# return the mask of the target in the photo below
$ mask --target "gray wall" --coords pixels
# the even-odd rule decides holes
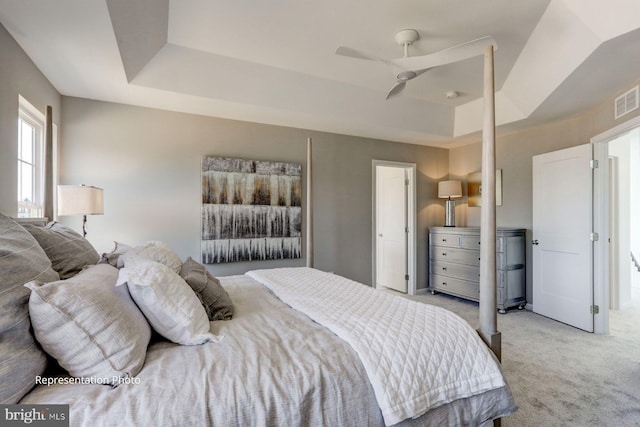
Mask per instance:
[[[153,239],[165,241],[183,257],[191,256],[199,260],[200,228],[200,161],[203,154],[252,159],[300,162],[306,172],[306,139],[313,137],[314,205],[316,267],[366,283],[371,283],[372,253],[372,159],[417,163],[418,202],[418,288],[426,286],[426,251],[427,227],[443,222],[443,209],[436,195],[436,182],[446,176],[448,167],[448,150],[434,148],[194,115],[67,97],[62,97],[62,143],[60,149],[61,183],[95,185],[105,189],[105,215],[89,217],[89,240],[101,251],[111,250],[113,239],[134,245]],[[223,275],[242,273],[250,269],[304,264],[303,260],[220,264],[209,267],[214,274]],[[65,217],[60,219],[79,230],[81,218]]]
[[[0,23],[0,211],[11,216],[17,215],[17,151],[18,131],[17,127],[18,113],[18,95],[20,94],[43,113],[47,105],[52,106],[54,123],[60,124],[60,107],[61,99],[60,95]]]
[[[533,127],[517,133],[498,135],[496,142],[496,168],[503,170],[503,205],[497,207],[496,220],[499,227],[517,227],[527,229],[527,287],[526,291],[528,303],[533,304],[532,293],[532,263],[531,240],[532,218],[532,156],[574,146],[589,143],[591,138],[622,123],[640,114],[638,110],[615,121],[613,107],[616,94],[606,101],[583,113],[574,117]],[[463,180],[463,190],[466,194],[465,181],[468,173],[481,171],[481,141],[453,149],[449,153],[449,170],[451,178]],[[480,226],[480,207],[467,207],[467,195],[456,203],[456,224],[463,226]],[[621,92],[625,92],[628,88],[621,88]]]

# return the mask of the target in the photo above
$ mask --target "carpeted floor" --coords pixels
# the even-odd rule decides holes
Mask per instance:
[[[610,334],[606,336],[587,333],[528,311],[512,309],[505,315],[498,315],[498,330],[502,332],[502,366],[519,408],[515,415],[503,419],[502,426],[640,426],[640,311],[610,311]],[[434,296],[427,294],[410,298],[449,309],[467,320],[474,328],[478,327],[478,304],[440,294]]]

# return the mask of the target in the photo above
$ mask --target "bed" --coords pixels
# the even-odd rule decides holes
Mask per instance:
[[[20,357],[16,357],[15,346],[7,349],[8,340],[1,340],[0,395],[4,403],[68,405],[71,426],[97,425],[230,426],[289,426],[478,425],[514,413],[516,406],[495,358],[467,323],[450,312],[370,288],[336,275],[302,267],[253,271],[243,275],[218,278],[233,304],[233,317],[229,320],[214,320],[205,324],[211,337],[201,344],[180,345],[157,334],[136,340],[144,342],[143,364],[135,375],[124,375],[116,386],[93,383],[73,383],[73,377],[48,357],[49,371],[43,372],[41,346],[20,340]],[[7,287],[7,259],[31,251],[29,267],[48,264],[59,266],[62,260],[47,251],[47,259],[42,258],[42,238],[32,239],[26,229],[0,214],[0,262],[3,268],[3,296],[19,293],[17,304],[3,302],[3,322],[6,313],[29,307],[29,290],[22,286]],[[102,270],[108,272],[112,284],[102,288],[127,290],[114,285],[125,269],[103,263],[68,273],[56,283],[74,283],[72,289],[85,285],[81,278]],[[0,323],[2,338],[13,336],[21,329],[33,343],[45,344],[47,337],[39,336],[27,323],[15,321]],[[401,325],[405,318],[417,318],[407,333],[379,332],[380,325]],[[417,350],[430,340],[415,339],[435,332],[431,347],[439,347],[440,359]],[[73,232],[59,225],[57,231],[83,245]],[[452,369],[441,369],[427,375],[429,363],[442,367],[450,362]],[[386,358],[390,361],[384,370],[371,361]],[[430,381],[438,381],[438,391],[420,386]],[[472,349],[454,362],[453,356],[461,349]],[[22,247],[12,252],[6,247],[17,240]],[[77,341],[63,343],[65,348],[85,345]],[[23,390],[17,394],[7,393],[7,385]],[[409,344],[393,339],[408,335]],[[367,349],[377,347],[383,350],[366,355]],[[435,319],[431,328],[424,326],[428,319]],[[383,349],[396,348],[390,357]],[[42,383],[34,385],[37,375]],[[368,321],[372,316],[380,323]]]

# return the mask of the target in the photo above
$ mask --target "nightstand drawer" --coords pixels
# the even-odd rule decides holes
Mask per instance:
[[[431,273],[441,275],[477,282],[479,281],[480,271],[479,267],[460,264],[450,263],[439,261],[431,261],[430,268]]]
[[[444,276],[437,274],[431,274],[431,287],[436,290],[440,290],[445,293],[452,294],[473,300],[478,301],[479,297],[479,284]]]
[[[476,266],[480,266],[480,255],[479,251],[441,247],[433,247],[431,253],[431,259],[440,261],[460,263]]]

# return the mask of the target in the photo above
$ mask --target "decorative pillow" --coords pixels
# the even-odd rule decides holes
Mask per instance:
[[[46,356],[36,343],[30,329],[30,322],[28,310],[29,291],[23,287],[24,283],[34,280],[51,281],[59,279],[59,275],[52,269],[50,260],[34,238],[22,226],[0,212],[0,404],[15,404],[35,385],[35,377],[42,374],[46,367]]]
[[[56,222],[52,222],[43,227],[28,224],[23,227],[33,235],[45,252],[51,261],[53,269],[59,273],[61,279],[67,279],[77,274],[85,267],[89,265],[95,265],[101,257],[89,242],[79,234],[70,228],[62,224]]]
[[[210,325],[206,314],[196,295],[185,281],[176,273],[167,266],[145,258],[128,256],[125,265],[119,272],[118,285],[126,283],[132,297],[151,325],[159,334],[176,343],[186,345],[196,345],[208,342],[217,342],[223,337],[215,336],[209,332]]]
[[[212,276],[204,266],[189,257],[184,263],[180,272],[180,276],[189,284],[200,300],[207,314],[209,320],[228,320],[232,318],[233,312],[233,304],[227,292],[221,285],[218,279]]]
[[[127,260],[131,257],[141,257],[163,264],[176,273],[179,273],[183,263],[177,253],[164,243],[159,241],[149,241],[143,245],[134,247],[128,250],[119,258],[117,267],[121,268],[126,265]]]
[[[99,262],[100,263],[106,263],[118,268],[119,258],[132,248],[131,246],[124,244],[120,242],[114,241],[114,248],[111,252],[107,253],[103,253]]]
[[[91,267],[70,279],[44,284],[38,281],[29,282],[25,286],[32,290],[29,305],[30,315],[36,338],[47,352],[74,377],[83,377],[106,378],[108,384],[118,385],[118,379],[135,376],[143,366],[151,333],[150,327],[142,314],[131,299],[126,288],[115,286],[118,276],[118,269],[104,263]]]

